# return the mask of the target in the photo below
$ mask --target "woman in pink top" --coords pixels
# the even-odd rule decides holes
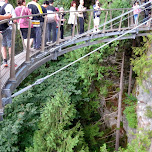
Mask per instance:
[[[140,9],[137,1],[135,1],[133,7],[133,12],[134,16],[135,26],[137,26],[138,22],[138,14],[140,13]]]
[[[27,46],[27,38],[29,23],[30,18],[28,17],[26,18],[21,18],[17,20],[18,24],[19,24],[22,35],[24,40],[25,46]],[[15,8],[15,12],[17,17],[29,15],[31,15],[31,10],[30,12],[29,8],[26,7],[26,3],[25,0],[20,0],[16,1],[18,2],[18,7]],[[33,39],[35,34],[34,33],[33,25],[31,25],[31,34],[30,39],[31,37],[30,42],[30,46],[32,45]]]

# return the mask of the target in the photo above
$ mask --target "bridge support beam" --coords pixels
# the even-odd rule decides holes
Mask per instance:
[[[1,66],[0,69],[0,121],[4,120],[3,119],[3,112],[2,99],[2,95],[1,82]],[[2,34],[0,34],[0,64],[1,62],[1,53],[2,39]]]

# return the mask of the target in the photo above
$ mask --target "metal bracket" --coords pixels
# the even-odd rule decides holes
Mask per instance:
[[[10,89],[3,89],[2,92],[6,97],[7,98],[2,98],[2,103],[3,107],[7,104],[11,104],[12,102],[12,98],[9,97],[11,97],[11,93]]]
[[[53,54],[52,60],[57,60],[58,54],[58,50],[55,50]]]
[[[3,109],[0,109],[0,121],[3,121],[3,117],[4,113],[3,114]]]

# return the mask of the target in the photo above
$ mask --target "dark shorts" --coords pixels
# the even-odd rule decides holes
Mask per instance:
[[[2,32],[3,37],[2,44],[3,47],[9,47],[10,49],[11,45],[11,40],[12,34],[12,30],[11,26],[9,27],[5,30]]]
[[[28,28],[20,28],[23,38],[23,39],[27,39],[28,32]],[[31,33],[30,38],[34,38],[35,37],[35,33],[34,28],[31,28]]]

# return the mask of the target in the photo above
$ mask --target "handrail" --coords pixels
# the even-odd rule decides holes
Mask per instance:
[[[49,14],[56,14],[63,13],[59,11],[59,12],[44,13],[40,14],[34,14],[23,16],[13,18],[9,19],[1,20],[0,23],[1,24],[5,23],[9,21],[17,20],[17,19],[30,17],[39,16],[43,16]],[[121,10],[119,11],[124,10],[131,10],[127,13],[129,13],[133,11],[133,8],[118,8],[114,9],[105,9],[101,11],[111,11],[109,10],[113,11],[116,10]],[[88,9],[84,11],[71,11],[67,10],[69,11],[64,11],[64,13],[77,12],[91,12],[89,11],[93,12],[95,10],[89,9]],[[146,3],[142,4],[144,5],[139,6],[139,8],[142,8],[148,4],[152,2],[148,2]]]

